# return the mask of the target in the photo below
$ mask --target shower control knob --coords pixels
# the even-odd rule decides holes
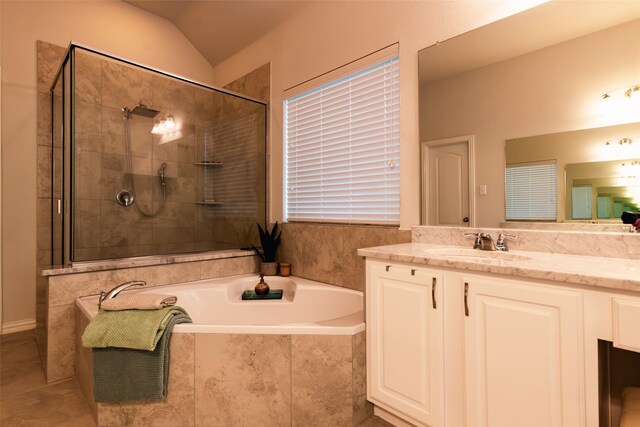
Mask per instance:
[[[133,192],[129,190],[123,189],[116,194],[116,198],[115,198],[118,204],[122,206],[127,207],[133,204],[135,199]]]

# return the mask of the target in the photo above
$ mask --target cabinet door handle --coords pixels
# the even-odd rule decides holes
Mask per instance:
[[[435,277],[433,277],[432,280],[432,303],[433,309],[437,309],[437,305],[435,295],[436,281],[437,281]]]
[[[388,272],[390,270],[391,266],[392,265],[386,265],[386,272]]]
[[[465,312],[465,316],[469,317],[468,295],[468,291],[469,285],[466,281],[464,284],[464,300]]]

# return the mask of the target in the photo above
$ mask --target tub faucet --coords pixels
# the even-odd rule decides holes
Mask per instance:
[[[483,233],[464,233],[465,236],[473,236],[475,239],[473,249],[480,249],[482,246],[482,241],[481,234]]]
[[[490,251],[495,251],[496,247],[490,234],[478,232],[479,233],[464,233],[465,236],[474,236],[475,238],[473,249],[476,249]]]
[[[119,285],[107,292],[101,291],[99,297],[98,308],[101,308],[101,303],[106,300],[114,298],[122,291],[130,287],[135,286],[142,286],[146,285],[146,281],[130,281]]]

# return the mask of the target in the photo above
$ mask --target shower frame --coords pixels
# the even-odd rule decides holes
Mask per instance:
[[[51,198],[52,202],[50,248],[51,246],[51,265],[71,265],[80,263],[74,261],[73,225],[75,221],[75,212],[73,203],[74,185],[74,172],[75,122],[74,118],[75,106],[74,78],[75,74],[75,53],[77,49],[165,77],[198,87],[256,103],[264,106],[264,154],[263,165],[264,195],[263,218],[267,221],[269,209],[269,171],[268,116],[269,110],[267,102],[226,89],[192,80],[127,59],[71,41],[56,73],[50,88],[51,122]],[[62,98],[60,139],[61,159],[60,163],[61,177],[56,176],[55,116],[55,90],[60,80],[62,84]],[[83,264],[90,262],[121,261],[128,258],[140,258],[140,255],[126,258],[102,259],[79,262]],[[61,193],[57,196],[55,191],[56,179],[61,179]],[[172,256],[168,254],[155,254],[151,256]],[[59,233],[56,233],[56,221],[58,222]],[[68,78],[64,75],[68,72]],[[57,243],[56,238],[61,239]]]

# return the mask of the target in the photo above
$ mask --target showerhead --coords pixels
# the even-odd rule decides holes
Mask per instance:
[[[159,112],[158,110],[151,109],[144,105],[145,104],[140,103],[139,105],[135,107],[131,112],[130,110],[130,114],[135,115],[136,115],[148,118],[152,118],[156,116]]]

